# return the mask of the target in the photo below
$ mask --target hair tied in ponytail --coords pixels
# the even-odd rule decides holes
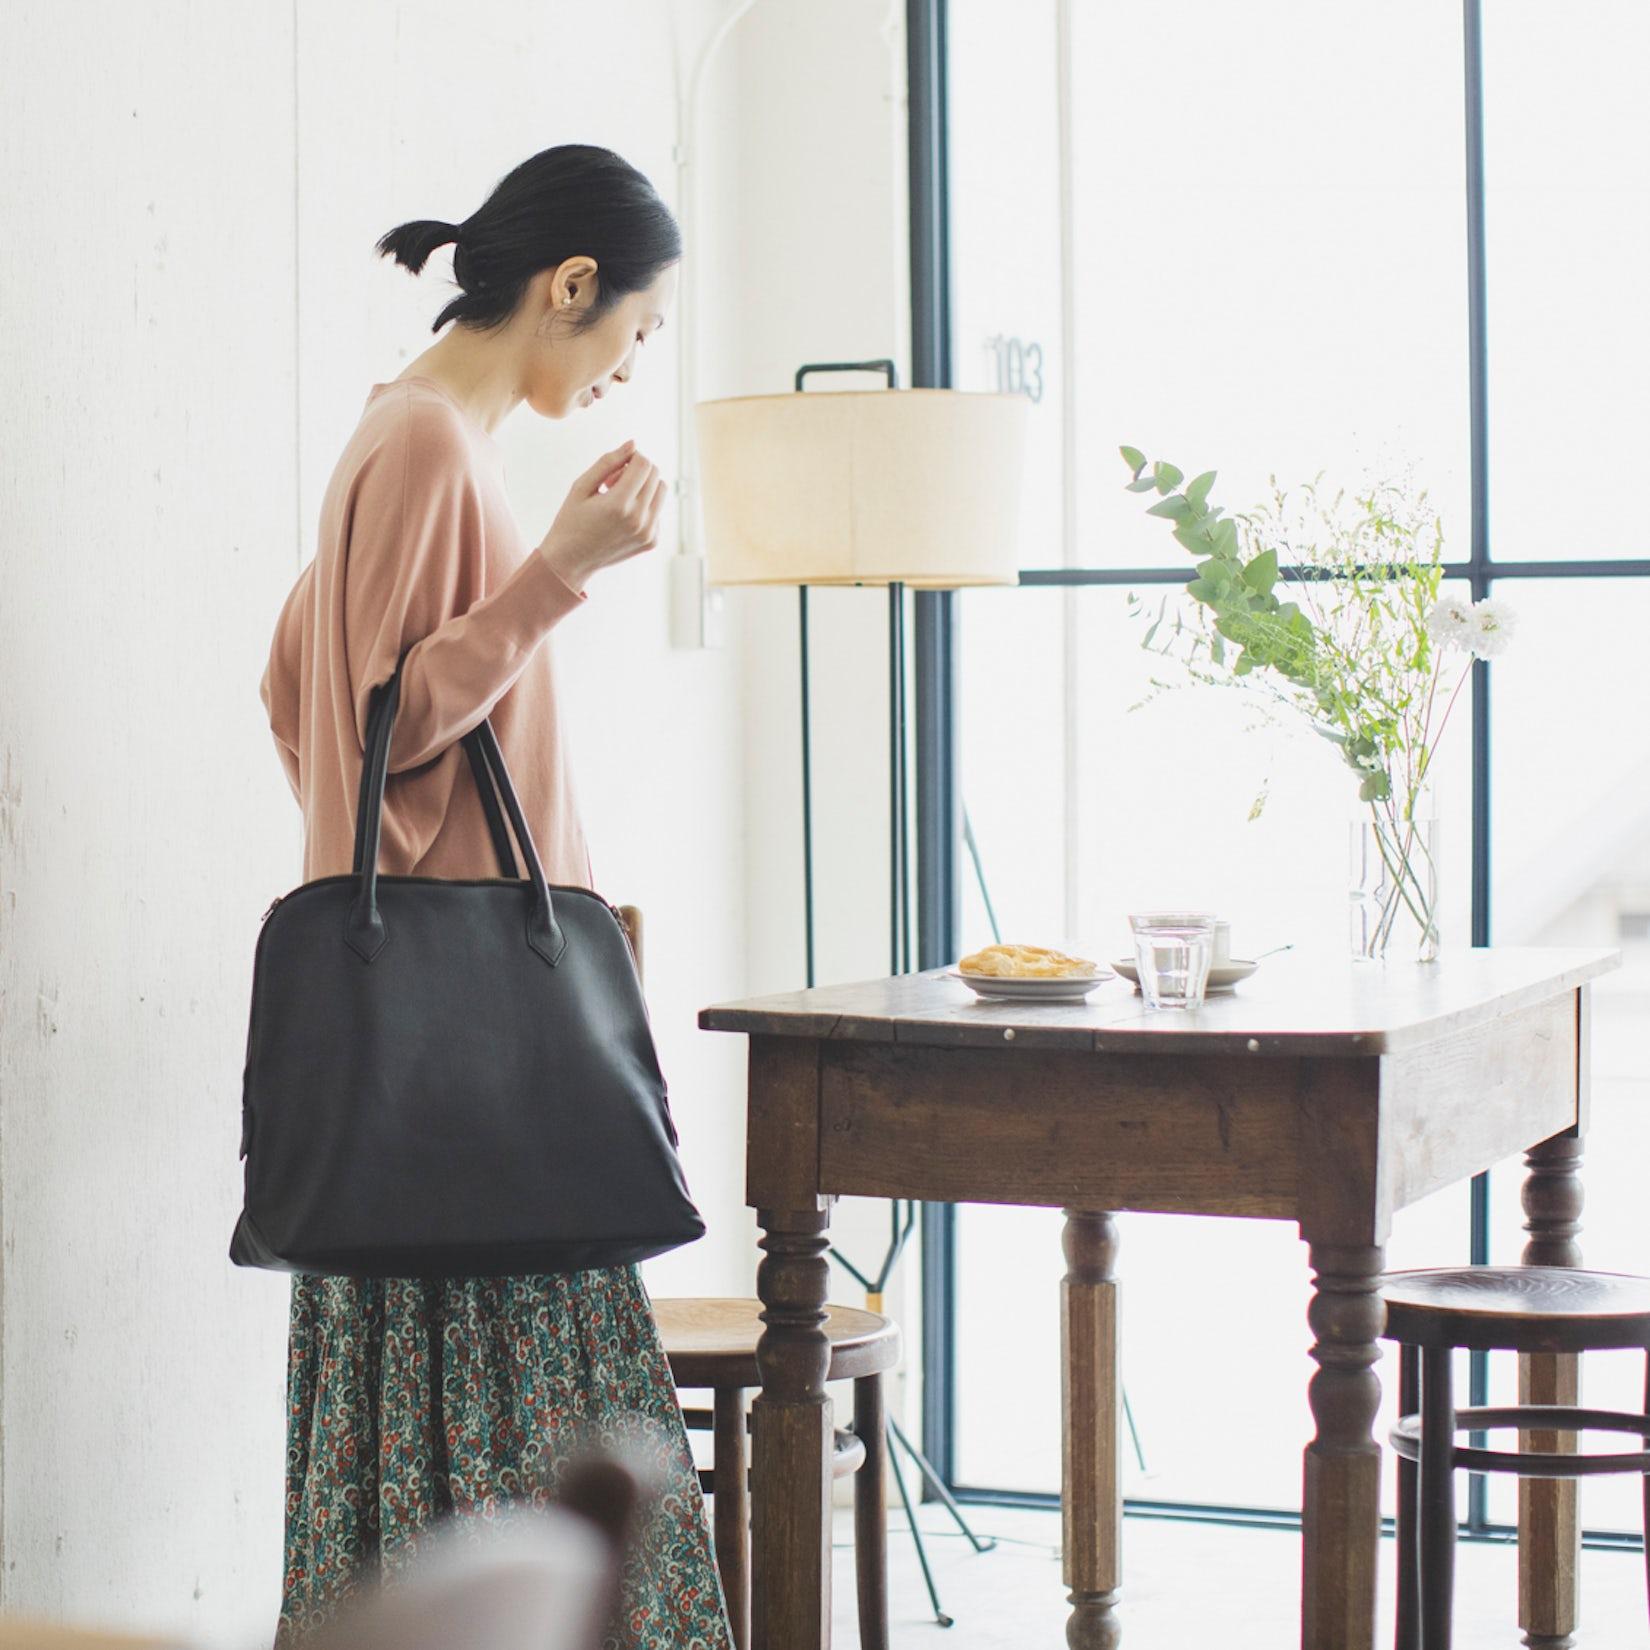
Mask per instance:
[[[660,271],[681,257],[681,235],[673,217],[646,177],[614,152],[597,146],[570,144],[543,149],[502,177],[484,203],[462,223],[414,219],[381,236],[375,247],[417,275],[436,246],[454,244],[453,274],[462,291],[441,309],[430,329],[436,332],[451,319],[479,332],[503,325],[512,317],[532,276],[580,253],[595,260],[599,273],[595,302],[582,312],[580,327],[588,327],[624,295],[645,289]],[[479,237],[483,244],[479,260],[473,243]]]

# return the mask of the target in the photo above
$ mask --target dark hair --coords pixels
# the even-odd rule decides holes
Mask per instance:
[[[482,331],[502,324],[513,315],[530,278],[578,253],[590,256],[598,264],[597,299],[579,314],[578,331],[590,325],[624,295],[646,289],[662,269],[681,258],[681,235],[676,221],[647,178],[613,151],[598,146],[567,144],[544,149],[504,175],[482,206],[461,224],[417,219],[390,230],[376,244],[376,249],[418,274],[435,248],[454,241],[454,276],[463,293],[445,305],[431,326],[436,332],[450,319]]]

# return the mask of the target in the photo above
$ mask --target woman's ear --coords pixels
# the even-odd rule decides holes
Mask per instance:
[[[550,303],[553,310],[587,308],[596,298],[598,288],[596,260],[587,255],[577,254],[563,260],[553,272],[550,287]]]

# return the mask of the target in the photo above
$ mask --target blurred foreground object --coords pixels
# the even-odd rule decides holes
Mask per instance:
[[[421,1541],[418,1568],[386,1590],[375,1586],[343,1607],[331,1623],[303,1640],[306,1650],[597,1650],[615,1603],[619,1568],[633,1529],[642,1489],[637,1475],[617,1462],[592,1458],[571,1471],[559,1503],[542,1509],[516,1505],[502,1525],[490,1529],[472,1520],[443,1522]]]
[[[77,1628],[24,1617],[0,1618],[0,1650],[187,1650],[184,1641],[167,1638],[141,1637],[118,1633]]]

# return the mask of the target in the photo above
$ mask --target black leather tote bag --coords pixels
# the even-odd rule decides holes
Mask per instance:
[[[499,878],[457,880],[377,873],[389,745],[400,691],[400,669],[373,693],[362,768],[353,871],[308,881],[274,902],[256,943],[243,1097],[244,1204],[228,1252],[236,1265],[359,1276],[497,1275],[577,1270],[639,1261],[700,1237],[704,1223],[689,1196],[635,963],[615,908],[588,888],[548,885],[491,725],[484,719],[464,740],[502,870]],[[497,786],[528,873],[520,879],[493,784]]]

